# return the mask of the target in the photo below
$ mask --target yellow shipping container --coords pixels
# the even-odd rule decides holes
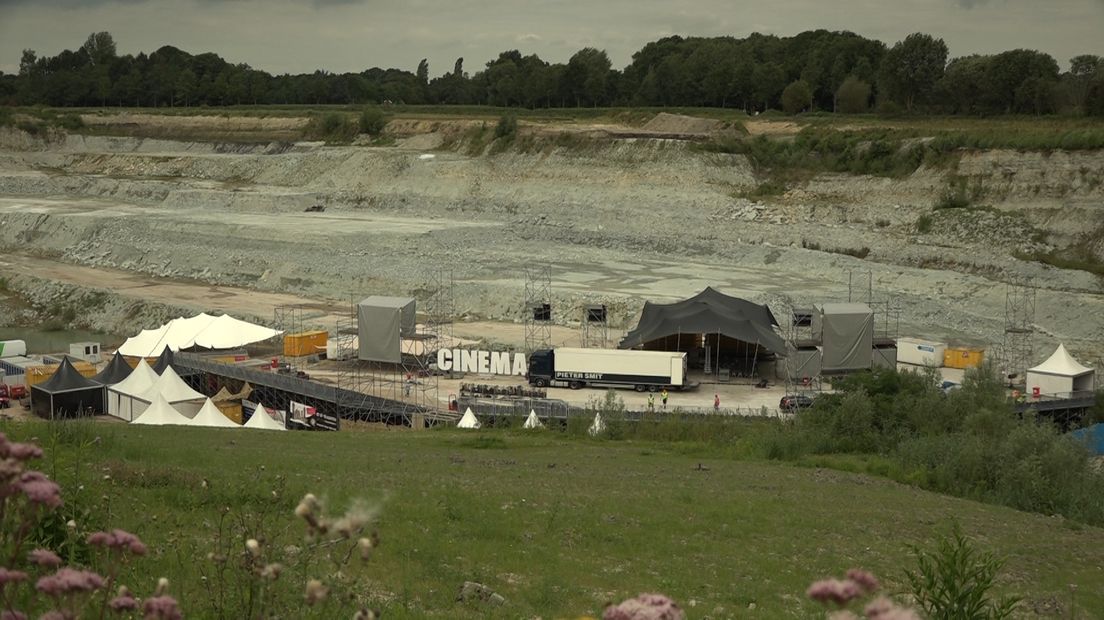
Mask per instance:
[[[220,402],[214,402],[215,406],[228,418],[238,424],[242,424],[242,418],[243,416],[241,403],[238,401],[224,401]]]
[[[28,387],[42,383],[48,380],[52,377],[59,367],[58,365],[38,365],[27,367],[25,371],[25,380]],[[87,378],[94,376],[97,372],[95,366],[87,362],[71,360],[72,366],[83,376]]]
[[[291,334],[286,334],[284,338],[284,355],[290,357],[299,357],[303,356],[314,355],[325,352],[328,336],[328,331],[311,331],[299,333]]]
[[[944,366],[948,368],[960,369],[975,368],[982,364],[984,357],[984,350],[958,347],[949,347],[945,349],[944,358]]]

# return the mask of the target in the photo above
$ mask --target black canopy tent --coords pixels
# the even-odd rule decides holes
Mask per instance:
[[[95,413],[103,413],[104,391],[102,385],[82,376],[72,365],[68,358],[64,358],[58,369],[49,380],[31,387],[32,410],[34,414],[44,418],[51,419],[66,417],[76,417],[89,410]]]
[[[103,386],[114,385],[121,382],[129,376],[133,370],[126,362],[121,354],[116,352],[106,367],[90,379]]]
[[[153,369],[159,376],[173,363],[173,351],[167,346],[165,346],[157,361],[153,367]]]
[[[774,329],[779,324],[768,307],[721,293],[712,288],[707,288],[696,295],[685,300],[669,304],[645,303],[638,325],[621,340],[619,347],[623,349],[639,348],[650,350],[685,351],[704,351],[707,346],[716,365],[743,360],[751,367],[759,359],[773,355],[785,356],[787,351],[785,341]]]

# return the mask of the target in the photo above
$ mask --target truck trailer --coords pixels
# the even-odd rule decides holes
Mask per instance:
[[[678,390],[691,389],[698,384],[689,382],[687,375],[687,360],[685,352],[673,352],[603,349],[556,348],[549,350],[540,350],[530,354],[527,377],[529,384],[538,387],[568,387],[575,390],[587,386],[612,387],[631,387],[638,391],[656,391],[664,388]]]

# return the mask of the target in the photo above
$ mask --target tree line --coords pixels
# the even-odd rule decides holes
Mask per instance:
[[[590,47],[579,50],[565,63],[554,63],[515,50],[505,51],[470,75],[459,57],[450,71],[430,79],[428,62],[423,58],[415,72],[374,67],[358,73],[314,73],[273,75],[244,64],[232,64],[211,51],[195,55],[168,45],[149,53],[118,55],[114,38],[107,32],[92,33],[79,48],[41,57],[33,50],[23,50],[18,75],[0,73],[0,103],[11,105],[92,106],[216,106],[254,104],[458,104],[533,108],[627,106],[680,106],[736,108],[751,112],[779,109],[789,113],[818,110],[846,113],[869,111],[975,115],[1058,113],[1104,115],[1104,59],[1094,55],[1077,55],[1064,73],[1051,55],[1023,48],[990,55],[971,55],[948,60],[948,48],[942,40],[923,33],[912,34],[892,46],[848,32],[817,30],[786,37],[754,33],[745,38],[669,36],[646,44],[623,70],[614,69],[606,52]]]

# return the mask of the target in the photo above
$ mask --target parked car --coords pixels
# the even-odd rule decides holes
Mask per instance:
[[[791,412],[812,407],[814,402],[812,397],[802,394],[786,395],[781,398],[779,408],[783,411]]]

